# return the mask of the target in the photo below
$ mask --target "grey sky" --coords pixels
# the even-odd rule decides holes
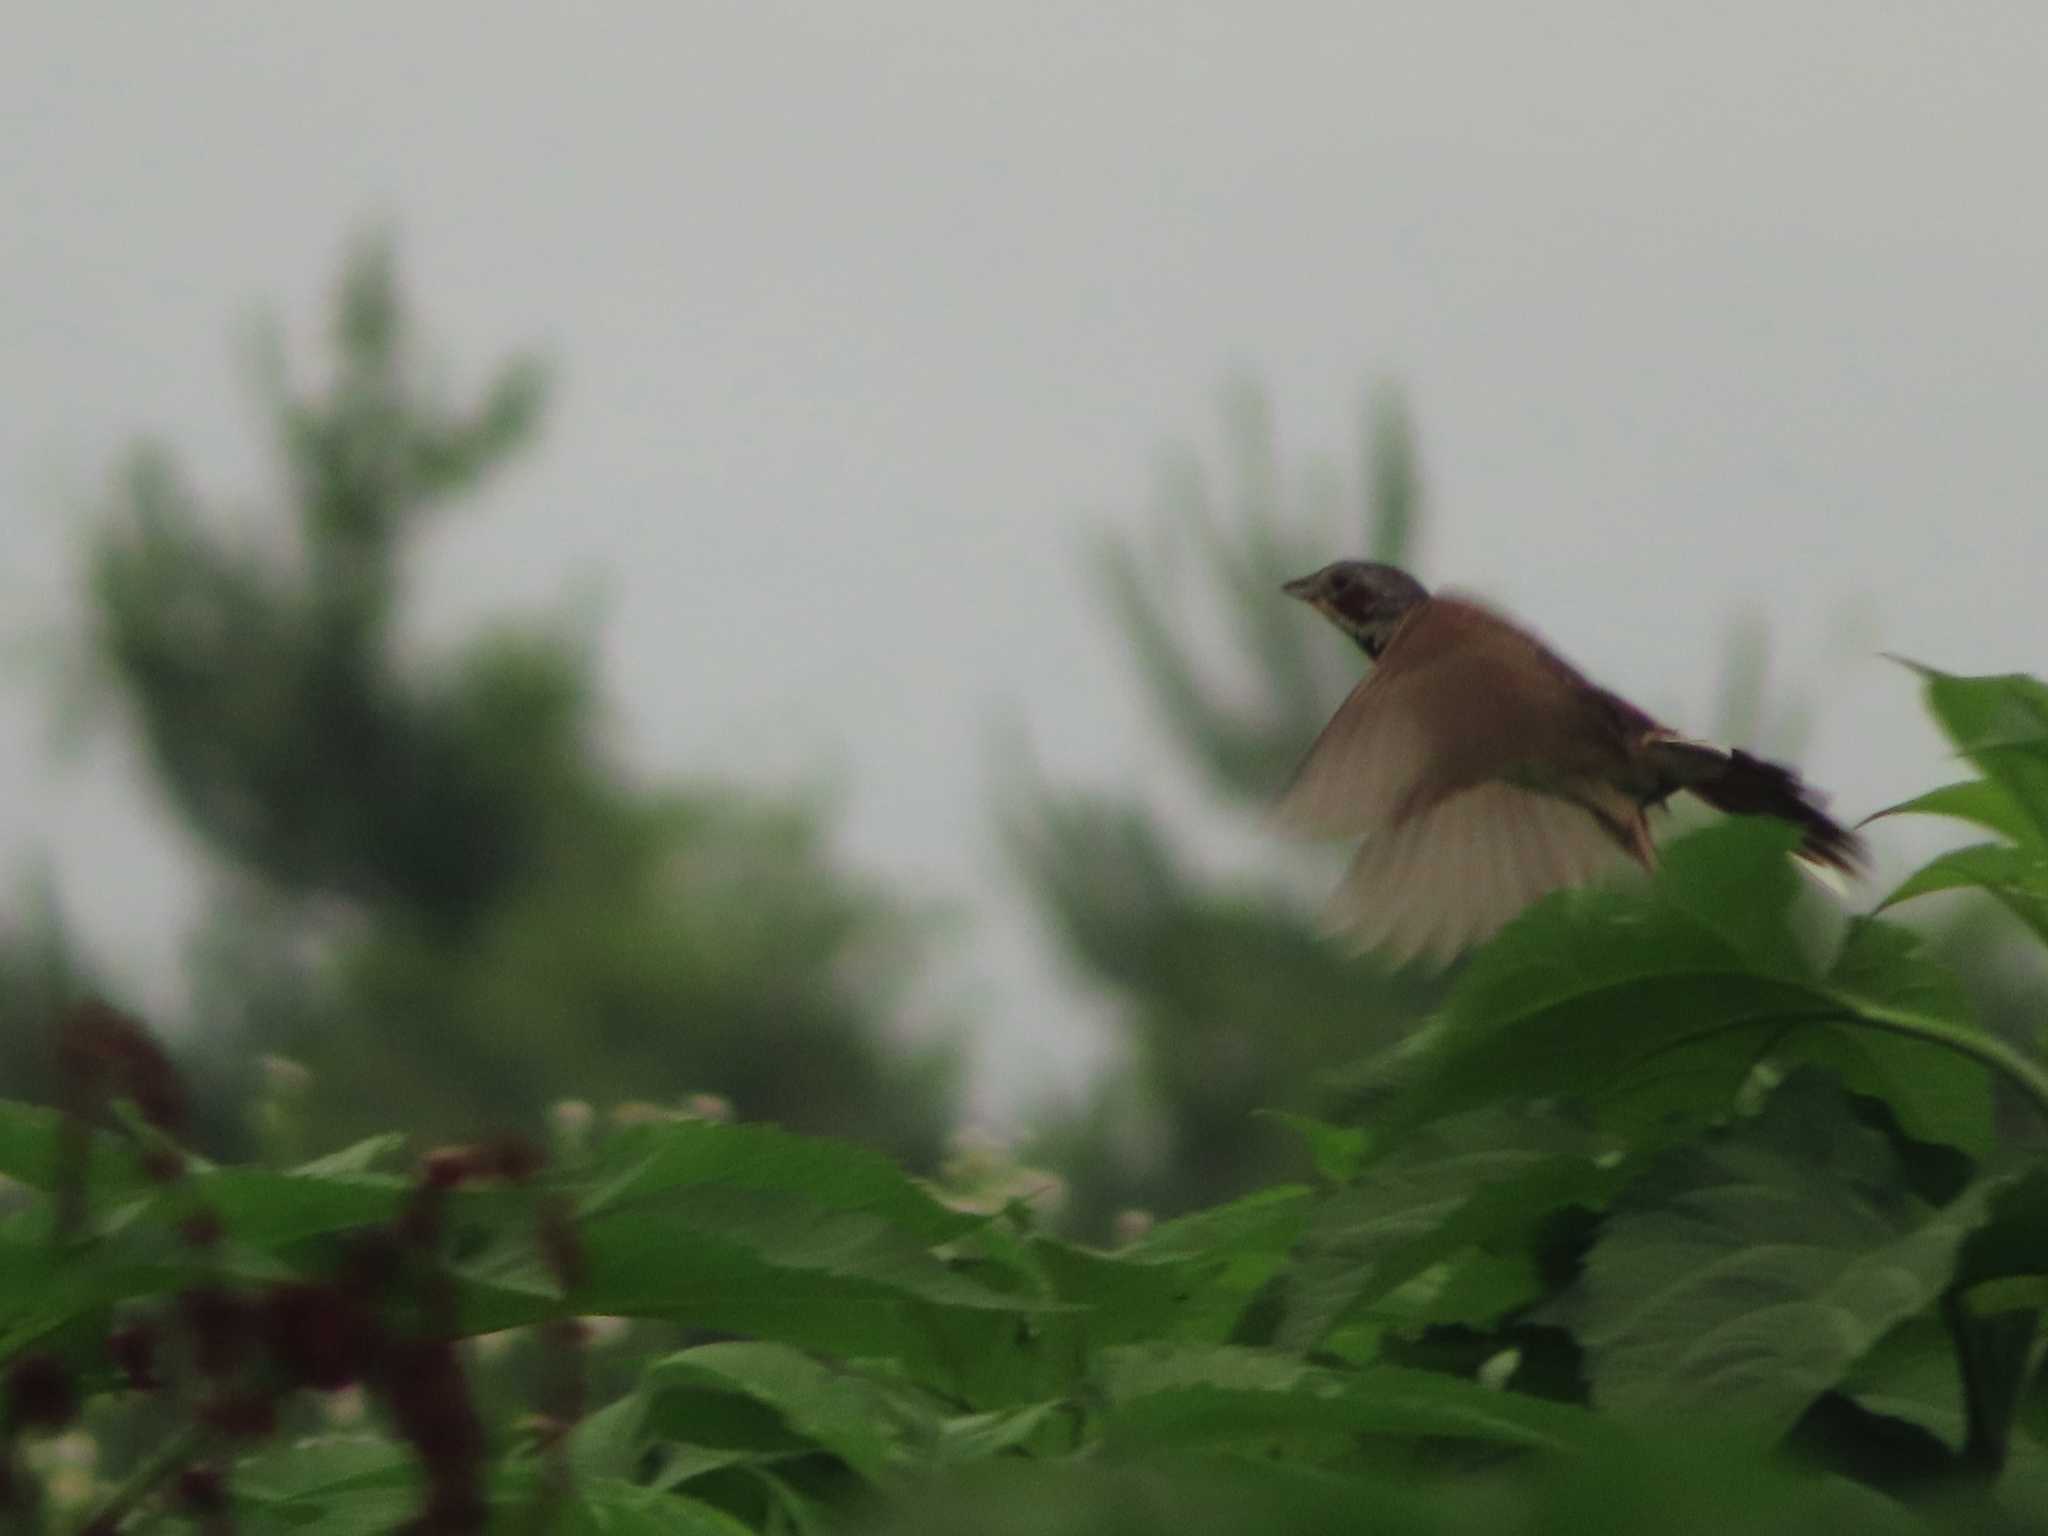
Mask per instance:
[[[1853,815],[1930,783],[1940,754],[1879,644],[1961,669],[2048,668],[2043,423],[2048,421],[2047,9],[2031,4],[1492,5],[969,3],[291,6],[245,3],[10,5],[0,65],[0,597],[10,638],[62,617],[76,515],[124,438],[144,428],[177,442],[204,483],[245,501],[263,484],[230,331],[266,303],[307,335],[348,235],[390,215],[420,311],[458,373],[537,341],[562,363],[561,405],[543,450],[495,495],[434,537],[423,582],[430,636],[606,578],[608,675],[636,762],[841,786],[853,858],[973,905],[981,932],[969,964],[1004,1031],[985,1056],[1002,1103],[1084,1049],[1087,1026],[1056,1006],[988,829],[988,723],[1013,711],[1058,777],[1110,785],[1170,768],[1082,577],[1079,532],[1103,516],[1135,522],[1163,439],[1211,440],[1217,382],[1237,362],[1269,380],[1290,458],[1349,447],[1361,384],[1385,375],[1409,388],[1433,498],[1425,574],[1496,594],[1605,680],[1685,719],[1707,711],[1725,623],[1745,601],[1770,616],[1779,677],[1830,692],[1807,767]],[[0,700],[0,869],[47,848],[72,908],[122,971],[162,992],[193,886],[106,739],[84,767],[47,765],[38,700],[11,685]],[[1833,637],[1850,608],[1864,615],[1853,656]]]

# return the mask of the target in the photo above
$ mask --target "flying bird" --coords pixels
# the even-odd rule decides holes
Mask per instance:
[[[1374,662],[1311,747],[1277,808],[1282,824],[1307,834],[1363,839],[1333,902],[1332,919],[1365,948],[1399,963],[1422,957],[1440,964],[1485,938],[1550,890],[1586,883],[1628,860],[1652,869],[1656,854],[1644,813],[1683,790],[1725,813],[1763,815],[1790,823],[1802,833],[1796,855],[1818,870],[1854,874],[1863,854],[1857,838],[1823,812],[1819,799],[1790,768],[1682,735],[1590,680],[1518,624],[1469,597],[1433,595],[1415,578],[1390,564],[1341,560],[1283,586],[1348,635]]]

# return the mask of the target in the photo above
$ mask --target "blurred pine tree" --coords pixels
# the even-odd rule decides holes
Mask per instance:
[[[161,447],[136,450],[90,552],[93,647],[172,809],[217,867],[221,897],[197,954],[196,1041],[215,1104],[246,1103],[263,1053],[292,1056],[313,1073],[303,1106],[314,1141],[401,1125],[432,1136],[528,1122],[560,1099],[673,1101],[696,1091],[726,1096],[742,1116],[870,1141],[922,1166],[935,1163],[954,1109],[955,1053],[896,1039],[923,932],[916,915],[834,865],[816,813],[713,786],[643,789],[603,747],[591,656],[567,626],[526,622],[477,635],[448,658],[403,654],[394,634],[411,542],[432,516],[479,490],[530,440],[544,413],[545,374],[531,358],[510,362],[466,408],[427,388],[389,250],[377,243],[350,261],[337,294],[332,382],[315,394],[297,387],[274,340],[262,353],[261,391],[284,470],[284,519],[237,532],[205,508]]]

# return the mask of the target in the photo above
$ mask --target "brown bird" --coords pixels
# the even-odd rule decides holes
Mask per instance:
[[[1828,816],[1793,770],[1740,751],[1686,738],[1594,683],[1515,623],[1468,597],[1435,596],[1405,571],[1375,562],[1339,561],[1282,588],[1324,614],[1377,663],[1349,695],[1310,749],[1278,808],[1283,824],[1320,836],[1364,838],[1335,899],[1332,916],[1361,944],[1399,962],[1424,955],[1440,963],[1486,937],[1548,891],[1590,881],[1629,858],[1649,869],[1656,858],[1644,813],[1683,789],[1725,813],[1772,816],[1801,829],[1798,856],[1817,869],[1853,873],[1862,858],[1858,839]]]

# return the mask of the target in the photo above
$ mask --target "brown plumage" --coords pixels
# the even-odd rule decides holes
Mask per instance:
[[[1597,685],[1512,621],[1467,598],[1431,595],[1403,571],[1369,562],[1339,562],[1285,588],[1325,614],[1377,660],[1313,744],[1278,809],[1283,823],[1318,836],[1363,838],[1335,901],[1334,916],[1362,945],[1400,961],[1423,955],[1440,963],[1489,935],[1544,893],[1593,880],[1626,859],[1651,868],[1656,855],[1644,812],[1683,790],[1728,813],[1774,816],[1802,830],[1801,857],[1816,866],[1853,873],[1861,853],[1854,837],[1826,815],[1793,771],[1744,753],[1683,737]]]

